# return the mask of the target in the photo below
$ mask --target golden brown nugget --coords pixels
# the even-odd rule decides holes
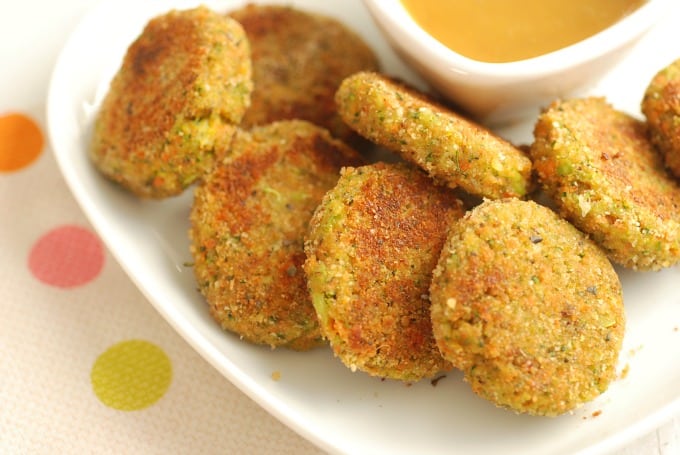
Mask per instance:
[[[507,199],[485,202],[468,212],[464,218],[454,223],[434,273],[430,290],[433,331],[442,354],[464,373],[474,392],[499,406],[523,413],[552,416],[567,412],[601,394],[615,377],[617,361],[624,334],[625,318],[620,281],[605,254],[581,232],[547,208],[530,201]]]
[[[208,302],[212,316],[225,328],[254,343],[303,350],[316,346],[321,340],[317,318],[308,293],[302,265],[304,261],[303,240],[312,214],[324,195],[337,182],[341,166],[358,164],[364,162],[357,153],[339,141],[332,138],[326,130],[303,121],[284,121],[236,133],[231,155],[221,162],[197,189],[191,213],[191,250],[195,261],[194,270],[199,288]]]
[[[680,177],[680,58],[658,72],[653,78],[647,88],[641,104],[641,109],[647,120],[649,127],[651,140],[663,155],[666,166],[676,177]]]
[[[242,24],[251,44],[255,88],[252,97],[252,103],[243,120],[243,127],[247,128],[279,120],[296,118],[310,121],[326,128],[335,136],[354,145],[357,137],[342,121],[337,114],[334,99],[335,92],[344,78],[360,70],[378,70],[377,56],[359,36],[335,19],[281,5],[249,5],[233,12],[229,15]]]
[[[605,250],[612,261],[629,268],[654,270],[673,265],[680,260],[680,188],[665,170],[661,158],[649,141],[644,123],[624,113],[617,111],[602,98],[588,98],[554,102],[538,119],[534,132],[535,139],[531,152],[538,178],[543,188],[559,208],[562,215],[588,234]]]
[[[493,199],[504,197],[524,197],[530,189],[531,162],[520,150],[485,129],[433,102],[417,91],[377,73],[361,72],[346,78],[335,95],[340,115],[349,126],[368,139],[384,147],[399,153],[403,158],[426,170],[428,174],[440,183],[453,187],[458,186],[472,194]]]
[[[151,20],[138,38],[128,49],[121,67],[112,82],[96,119],[89,155],[96,166],[104,175],[141,197],[158,198],[177,195],[212,168],[214,162],[227,151],[232,136],[248,105],[252,84],[249,46],[242,27],[235,21],[203,7],[190,10],[172,11]]]
[[[428,286],[444,240],[448,224],[463,214],[460,201],[446,188],[436,186],[419,170],[400,164],[379,163],[357,168],[345,168],[336,186],[327,193],[312,219],[305,249],[308,258],[304,266],[313,303],[321,322],[321,332],[329,340],[335,354],[349,369],[363,371],[375,376],[411,382],[451,368],[437,350],[432,333],[429,311]]]

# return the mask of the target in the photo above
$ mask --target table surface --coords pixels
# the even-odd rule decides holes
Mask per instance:
[[[273,418],[214,370],[158,315],[106,250],[67,189],[48,144],[46,134],[45,103],[49,77],[59,51],[71,31],[96,0],[84,0],[3,2],[0,24],[0,192],[2,219],[0,226],[0,312],[0,453],[248,453],[313,454],[321,451]],[[680,416],[614,453],[620,455],[645,454],[680,454]],[[120,367],[131,364],[140,367],[140,376],[154,377],[139,392],[139,385],[121,380]]]

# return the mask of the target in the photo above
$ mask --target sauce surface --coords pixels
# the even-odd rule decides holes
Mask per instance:
[[[595,34],[613,24],[642,5],[646,0],[456,0],[400,0],[414,20],[440,42],[456,52],[474,60],[499,63],[527,59],[551,52],[573,44]]]

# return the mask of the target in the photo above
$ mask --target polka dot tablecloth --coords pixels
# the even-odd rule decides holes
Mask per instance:
[[[0,454],[109,453],[113,454],[234,453],[318,454],[323,452],[297,435],[249,399],[192,350],[154,310],[111,256],[73,199],[58,170],[46,136],[45,102],[50,74],[59,51],[71,30],[95,2],[83,0],[52,1],[3,2],[0,22],[0,148]]]
[[[0,246],[0,454],[81,453],[149,454],[154,453],[238,453],[313,454],[321,451],[276,420],[239,391],[190,348],[153,309],[113,259],[72,198],[58,170],[45,136],[45,101],[50,71],[68,34],[93,2],[86,0],[5,2],[0,21]],[[620,454],[679,454],[677,419],[621,450]]]

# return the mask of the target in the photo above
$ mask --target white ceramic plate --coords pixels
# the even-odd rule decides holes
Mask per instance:
[[[475,396],[458,373],[450,373],[434,387],[428,380],[409,387],[347,370],[327,349],[298,353],[253,346],[223,331],[209,318],[206,305],[196,289],[191,269],[182,264],[190,260],[187,233],[191,191],[176,199],[160,202],[138,200],[103,179],[88,162],[86,150],[93,113],[125,51],[149,18],[175,7],[182,8],[192,5],[178,1],[107,1],[90,13],[73,33],[60,56],[51,81],[48,103],[48,126],[52,145],[64,176],[77,200],[115,257],[155,307],[192,346],[232,382],[291,428],[328,451],[342,453],[424,454],[449,452],[464,453],[547,454],[609,451],[649,431],[680,412],[680,267],[657,273],[622,272],[628,324],[621,365],[630,367],[627,376],[613,384],[606,394],[572,414],[552,419],[514,415]],[[623,63],[592,92],[608,95],[617,107],[636,113],[642,92],[654,72],[675,58],[673,44],[680,40],[680,31],[670,19],[652,31]],[[286,1],[290,4],[335,16],[362,34],[381,56],[385,71],[415,82],[413,75],[393,54],[375,28],[360,1]],[[532,121],[501,130],[511,140],[530,142]],[[242,1],[207,2],[221,12],[242,5]],[[280,372],[280,380],[273,381],[272,372]]]

